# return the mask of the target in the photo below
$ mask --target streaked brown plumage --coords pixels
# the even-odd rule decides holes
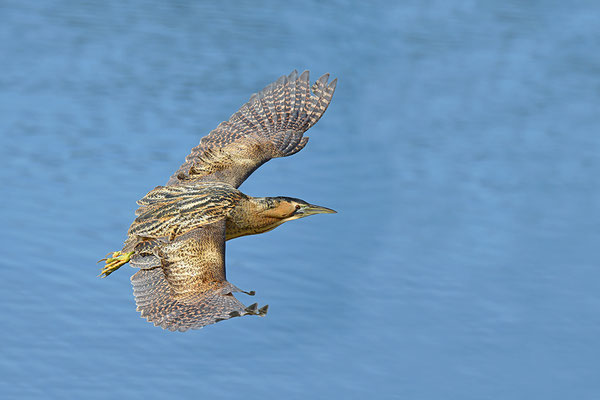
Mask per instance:
[[[102,274],[107,276],[126,263],[140,270],[131,277],[138,311],[149,321],[166,329],[183,331],[193,329],[236,316],[266,314],[268,306],[258,309],[256,304],[246,307],[234,297],[233,292],[243,292],[227,281],[225,273],[225,241],[237,237],[266,232],[288,221],[319,213],[330,213],[335,211],[307,203],[303,200],[285,197],[252,198],[236,189],[250,174],[263,164],[273,158],[290,156],[303,149],[309,139],[302,134],[318,121],[330,104],[337,79],[328,84],[328,74],[321,77],[310,87],[308,70],[300,75],[295,71],[288,76],[283,76],[256,94],[232,116],[203,138],[169,180],[166,186],[159,186],[138,201],[139,207],[122,250],[114,253],[107,259]]]

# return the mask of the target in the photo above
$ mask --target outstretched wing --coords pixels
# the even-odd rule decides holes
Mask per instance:
[[[308,137],[303,137],[304,133],[319,120],[328,107],[336,87],[337,79],[328,84],[329,74],[322,75],[310,88],[308,70],[299,75],[296,70],[288,76],[283,76],[254,95],[238,111],[203,138],[198,146],[194,147],[182,165],[169,180],[167,186],[196,180],[226,182],[237,188],[253,171],[272,158],[290,156],[301,150],[308,141]]]
[[[166,329],[184,331],[191,329],[198,329],[206,325],[234,317],[246,315],[266,315],[267,306],[258,310],[256,304],[246,307],[234,297],[232,293],[242,291],[225,280],[225,219],[200,227],[180,236],[169,242],[157,240],[140,244],[130,262],[131,266],[141,269],[131,277],[138,312],[151,323]]]

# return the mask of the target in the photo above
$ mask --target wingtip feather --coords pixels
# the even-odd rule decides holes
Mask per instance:
[[[309,81],[309,74],[310,74],[308,70],[304,70],[306,71],[303,71],[299,78],[299,80],[305,81]]]
[[[326,84],[329,78],[330,74],[328,73],[327,73],[323,75],[318,79],[318,81],[321,85],[326,86]]]
[[[336,78],[330,82],[328,86],[328,89],[331,91],[335,90],[335,89],[337,85],[338,78]]]

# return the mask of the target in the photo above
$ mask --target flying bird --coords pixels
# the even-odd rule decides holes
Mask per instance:
[[[237,189],[257,168],[274,158],[291,156],[304,148],[309,140],[303,134],[319,120],[328,107],[336,87],[337,78],[328,84],[329,74],[322,75],[311,87],[308,70],[299,75],[295,70],[290,75],[281,77],[250,98],[238,111],[203,138],[165,185],[156,187],[139,200],[135,218],[128,231],[128,236],[121,251],[112,252],[107,255],[101,276],[106,277],[126,263],[139,270],[131,277],[137,308],[143,318],[164,329],[183,331],[200,328],[223,320],[246,315],[265,316],[268,306],[259,308],[256,303],[247,307],[233,296],[238,291],[254,296],[254,291],[245,292],[226,280],[225,265],[225,242],[233,238],[267,232],[285,222],[320,213],[336,213],[331,209],[314,205],[300,199],[288,197],[253,197],[246,195]]]

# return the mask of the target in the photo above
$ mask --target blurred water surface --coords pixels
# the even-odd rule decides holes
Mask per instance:
[[[3,183],[0,205],[2,256],[0,263],[0,390],[3,398],[243,398],[586,399],[599,399],[600,308],[598,256],[600,203],[600,2],[508,1],[288,2],[8,1],[0,2],[0,178]],[[264,235],[229,241],[227,253],[228,277],[237,286],[258,291],[254,301],[272,306],[267,318],[241,318],[183,334],[161,331],[138,317],[128,279],[134,271],[125,267],[105,280],[98,279],[96,260],[121,246],[139,197],[169,177],[202,136],[235,111],[251,94],[294,68],[311,70],[313,80],[326,71],[339,78],[338,90],[324,118],[308,133],[312,140],[302,153],[263,165],[240,189],[251,195],[289,195],[334,208],[340,213],[290,223]]]

